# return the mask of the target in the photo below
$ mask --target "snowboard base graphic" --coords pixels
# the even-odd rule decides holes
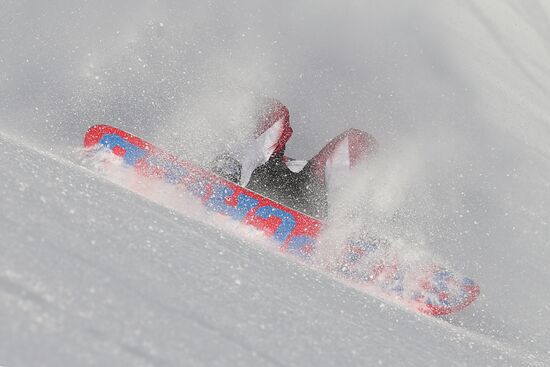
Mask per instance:
[[[84,139],[84,146],[91,154],[107,151],[121,158],[124,164],[141,176],[162,180],[182,190],[192,193],[207,209],[227,216],[235,220],[259,230],[278,243],[281,251],[296,256],[307,263],[310,258],[314,256],[320,233],[325,224],[319,220],[285,206],[214,174],[207,170],[164,151],[138,137],[108,125],[96,125],[89,128]],[[471,279],[462,277],[436,264],[418,269],[402,266],[395,254],[376,259],[367,267],[358,265],[380,250],[382,241],[362,240],[353,240],[346,244],[341,260],[335,268],[331,270],[341,277],[367,289],[373,289],[398,302],[430,315],[441,315],[450,314],[461,310],[476,300],[480,292],[479,286]]]

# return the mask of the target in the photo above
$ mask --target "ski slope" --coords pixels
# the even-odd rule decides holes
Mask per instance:
[[[21,366],[42,363],[53,365],[333,365],[458,365],[517,365],[530,355],[490,339],[435,319],[410,313],[356,291],[267,250],[180,215],[117,186],[74,164],[14,143],[2,137],[1,176],[4,211],[0,222],[3,235],[2,279],[0,283],[2,314],[0,318],[2,347],[0,357],[5,366]]]
[[[549,6],[543,1],[448,1],[322,2],[307,0],[289,2],[117,1],[5,1],[0,8],[0,321],[0,366],[119,365],[235,365],[550,366],[550,254],[548,221],[550,213],[550,69]],[[237,143],[251,123],[248,113],[255,93],[275,96],[288,105],[295,133],[286,152],[298,158],[310,158],[332,137],[350,126],[368,131],[378,138],[382,150],[339,198],[331,222],[336,228],[351,211],[358,222],[385,236],[403,236],[408,252],[429,254],[478,281],[483,292],[479,300],[461,313],[445,319],[428,318],[358,291],[328,276],[286,259],[254,236],[241,236],[227,223],[207,220],[194,206],[171,208],[155,199],[158,193],[135,194],[83,164],[80,148],[84,131],[95,122],[116,125],[188,158],[205,161]]]

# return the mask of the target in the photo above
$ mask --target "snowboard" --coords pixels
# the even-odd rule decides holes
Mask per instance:
[[[92,155],[104,152],[120,157],[124,165],[141,176],[160,180],[192,194],[209,211],[216,212],[261,231],[278,245],[279,251],[295,256],[307,264],[314,257],[318,246],[328,246],[319,242],[320,234],[325,225],[322,221],[290,208],[214,174],[207,169],[173,155],[134,135],[108,125],[94,125],[89,128],[84,137],[84,147]],[[382,257],[371,255],[381,251],[384,240],[370,239],[353,239],[345,244],[341,259],[331,266],[330,271],[360,288],[371,289],[396,302],[413,308],[425,314],[437,316],[458,312],[475,301],[481,290],[473,280],[459,275],[437,264],[431,264],[418,269],[402,266],[395,254]],[[369,264],[369,255],[374,259]]]

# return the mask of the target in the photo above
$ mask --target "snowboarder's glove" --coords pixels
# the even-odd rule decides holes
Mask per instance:
[[[211,162],[210,166],[212,171],[216,174],[226,179],[238,184],[240,183],[241,173],[241,163],[227,153],[222,153],[224,154],[219,155]]]

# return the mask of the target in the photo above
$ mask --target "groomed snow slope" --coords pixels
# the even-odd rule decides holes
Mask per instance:
[[[0,5],[0,237],[0,365],[137,364],[241,364],[372,364],[381,361],[391,365],[549,365],[550,351],[550,194],[550,4],[546,1],[501,0],[323,1],[318,0],[211,2],[202,1],[76,0],[27,1],[5,0]],[[113,124],[191,159],[206,161],[239,141],[251,123],[248,112],[256,94],[278,97],[289,107],[295,133],[286,151],[297,158],[310,158],[333,136],[352,126],[372,133],[380,142],[380,152],[350,184],[350,190],[337,201],[336,213],[356,213],[358,222],[383,235],[402,235],[409,251],[427,254],[477,280],[482,287],[481,299],[461,313],[442,321],[415,315],[356,291],[274,254],[255,241],[245,241],[197,220],[195,208],[175,213],[112,184],[83,168],[79,150],[84,132],[93,123]],[[339,215],[329,221],[337,229]]]
[[[3,256],[0,261],[0,341],[0,362],[3,366],[136,365],[222,365],[226,366],[289,365],[378,365],[405,366],[520,365],[537,360],[528,353],[438,320],[403,311],[347,287],[259,246],[182,216],[104,180],[76,165],[13,143],[4,137],[0,139],[1,191],[4,209],[0,218]]]

